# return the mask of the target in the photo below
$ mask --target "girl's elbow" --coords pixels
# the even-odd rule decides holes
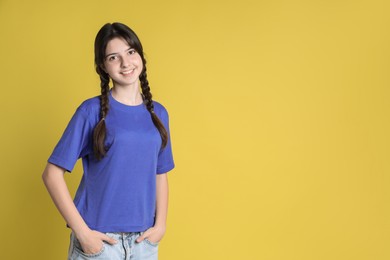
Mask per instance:
[[[42,177],[42,181],[43,181],[46,186],[49,179],[50,175],[50,170],[48,169],[48,165],[47,165],[44,170],[41,177]]]
[[[65,170],[53,164],[49,163],[48,162],[42,174],[42,180],[46,185],[49,180],[49,179],[55,175],[64,175],[62,174],[66,171]]]

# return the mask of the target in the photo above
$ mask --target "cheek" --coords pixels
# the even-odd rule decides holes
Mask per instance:
[[[103,70],[108,73],[109,72],[111,67],[110,64],[109,64],[105,62],[102,67]]]
[[[141,56],[138,54],[136,60],[136,61],[138,65],[141,69],[143,68],[143,64]]]
[[[106,74],[107,72],[110,76],[116,71],[115,66],[114,64],[105,64],[105,68]]]

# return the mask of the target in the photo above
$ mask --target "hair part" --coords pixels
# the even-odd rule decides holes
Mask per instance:
[[[95,127],[93,134],[93,148],[95,156],[98,160],[102,159],[106,154],[109,149],[103,145],[106,139],[107,131],[105,120],[109,111],[109,89],[110,91],[109,83],[110,79],[108,74],[104,69],[104,63],[107,45],[109,41],[115,38],[123,38],[131,47],[135,49],[142,59],[143,69],[139,77],[142,93],[144,97],[144,102],[151,116],[152,121],[159,132],[162,140],[162,148],[165,148],[168,142],[168,134],[162,122],[154,112],[154,106],[146,71],[146,61],[144,57],[143,48],[138,36],[127,26],[121,23],[106,23],[99,31],[95,39],[94,49],[95,53],[95,69],[100,78],[101,93],[100,98],[100,120]]]

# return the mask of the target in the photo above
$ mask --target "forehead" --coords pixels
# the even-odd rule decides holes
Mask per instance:
[[[114,38],[108,42],[107,45],[106,50],[106,54],[113,53],[117,53],[125,51],[129,49],[130,47],[128,43],[122,38]]]

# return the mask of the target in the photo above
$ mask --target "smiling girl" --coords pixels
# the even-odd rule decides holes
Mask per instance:
[[[159,103],[152,100],[152,96],[147,78],[146,62],[141,44],[136,34],[126,25],[119,23],[105,24],[97,34],[95,41],[95,67],[101,81],[101,95],[84,101],[77,109],[50,157],[42,176],[45,184],[57,208],[72,231],[68,259],[119,259],[148,260],[157,259],[159,242],[165,234],[168,202],[168,182],[166,173],[174,168],[174,164],[171,147],[168,116],[167,110]],[[82,158],[84,172],[73,202],[63,176],[66,171],[71,172],[78,158]],[[111,90],[109,84],[111,80],[112,84]]]

